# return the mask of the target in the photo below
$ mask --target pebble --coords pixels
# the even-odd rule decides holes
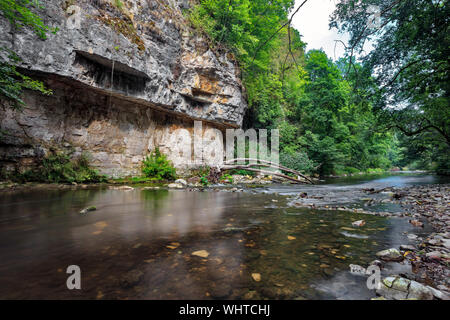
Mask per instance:
[[[405,251],[415,251],[418,249],[415,246],[411,245],[400,245],[400,250]]]

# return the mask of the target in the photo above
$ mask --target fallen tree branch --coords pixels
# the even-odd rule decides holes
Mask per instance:
[[[237,169],[244,169],[248,171],[260,173],[284,178],[285,179],[289,180],[296,183],[308,183],[310,182],[300,180],[281,173],[278,173],[264,170],[252,168],[248,168],[245,166],[235,166],[234,168],[230,169],[225,169],[224,171],[232,170]]]
[[[229,160],[224,162],[225,165],[227,165],[238,162],[254,162],[253,165],[258,165],[258,162],[264,164],[266,164],[273,168],[279,169],[286,172],[291,173],[297,176],[299,176],[303,178],[312,184],[314,184],[314,182],[307,176],[295,170],[273,162],[265,160],[248,158],[237,158],[239,159],[235,159]]]

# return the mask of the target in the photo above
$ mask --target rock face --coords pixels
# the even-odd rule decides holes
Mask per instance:
[[[207,39],[191,28],[181,11],[189,6],[189,1],[161,0],[122,0],[123,6],[117,7],[114,0],[77,1],[41,0],[44,8],[38,12],[48,26],[59,28],[55,34],[49,33],[47,40],[41,40],[31,31],[25,28],[13,30],[8,21],[0,16],[0,46],[13,49],[22,60],[21,67],[32,76],[41,79],[55,93],[49,97],[27,92],[24,98],[27,105],[22,112],[13,112],[7,108],[0,109],[0,128],[9,134],[0,143],[0,163],[9,170],[13,167],[22,167],[52,149],[71,148],[81,153],[86,151],[92,154],[93,164],[104,173],[116,176],[135,174],[142,159],[150,150],[158,146],[171,157],[170,135],[172,131],[182,128],[192,131],[194,120],[206,121],[205,130],[209,126],[221,129],[240,127],[247,106],[243,94],[239,67],[231,54],[224,50],[211,50]]]

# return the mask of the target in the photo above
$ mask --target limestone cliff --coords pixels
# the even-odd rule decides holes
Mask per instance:
[[[189,6],[189,1],[161,0],[66,0],[40,0],[44,7],[39,13],[47,25],[59,28],[55,34],[49,34],[47,40],[41,40],[28,29],[13,30],[7,20],[0,16],[0,46],[13,49],[23,61],[21,67],[33,76],[42,80],[54,93],[48,97],[32,92],[25,92],[26,107],[18,113],[4,106],[0,110],[0,130],[8,132],[0,140],[0,163],[2,171],[31,165],[50,150],[76,149],[76,153],[87,152],[92,156],[92,164],[104,173],[115,176],[138,174],[141,160],[153,147],[158,146],[171,156],[171,150],[167,140],[171,132],[178,128],[192,129],[194,119],[202,120],[212,127],[224,128],[241,126],[246,107],[237,63],[229,52],[211,49],[206,38],[191,28],[181,12]]]

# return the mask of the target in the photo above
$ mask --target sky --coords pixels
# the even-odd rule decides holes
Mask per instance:
[[[335,40],[341,40],[346,44],[348,40],[348,35],[339,34],[336,29],[329,30],[329,18],[335,8],[335,4],[339,0],[309,0],[300,10],[293,19],[293,26],[299,31],[302,36],[302,40],[307,43],[307,50],[314,49],[323,49],[329,57],[335,60],[343,56],[345,49],[342,44],[338,43],[335,50]],[[296,0],[296,4],[295,9],[304,1]]]

